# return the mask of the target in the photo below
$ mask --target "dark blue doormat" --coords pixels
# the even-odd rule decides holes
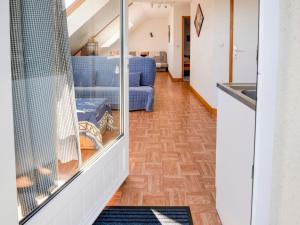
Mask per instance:
[[[121,207],[115,206],[117,207],[108,207],[104,209],[93,225],[145,225],[143,224],[152,225],[193,225],[190,209],[189,207],[126,207],[128,206]]]

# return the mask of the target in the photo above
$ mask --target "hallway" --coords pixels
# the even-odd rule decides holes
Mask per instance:
[[[130,113],[130,175],[111,201],[109,205],[148,206],[190,206],[192,213],[194,224],[205,225],[220,225],[215,208],[215,159],[216,119],[212,118],[205,108],[198,101],[189,88],[188,83],[182,82],[172,82],[168,73],[157,73],[155,88],[155,100],[154,111],[150,113],[139,111]]]

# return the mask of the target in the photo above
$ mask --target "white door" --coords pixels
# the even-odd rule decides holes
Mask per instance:
[[[233,83],[256,83],[257,75],[257,60],[258,38],[258,16],[259,8],[258,0],[234,0],[234,37],[233,44],[234,42],[233,51]]]

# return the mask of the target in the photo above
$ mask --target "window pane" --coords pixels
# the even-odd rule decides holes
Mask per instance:
[[[12,82],[14,121],[17,189],[19,216],[20,220],[37,210],[40,205],[45,202],[75,175],[76,175],[89,160],[101,156],[121,134],[122,121],[121,117],[122,113],[121,94],[122,75],[120,35],[120,0],[112,0],[104,5],[93,1],[85,1],[84,7],[78,6],[78,12],[67,18],[64,6],[67,2],[49,0],[45,1],[27,0],[10,0],[11,15]]]
[[[72,62],[77,112],[79,122],[80,140],[80,145],[82,156],[82,162],[84,163],[94,156],[100,154],[105,150],[107,146],[114,142],[121,133],[121,94],[121,59],[120,30],[120,0],[111,0],[105,6],[99,7],[98,11],[94,17],[90,17],[85,24],[80,27],[73,33],[69,32],[71,46]],[[73,21],[77,19],[71,16],[68,19],[69,31],[74,26]],[[84,33],[87,29],[90,32]],[[86,40],[85,43],[82,39]]]

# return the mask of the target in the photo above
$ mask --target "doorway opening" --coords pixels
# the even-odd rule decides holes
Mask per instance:
[[[185,81],[189,82],[190,80],[190,16],[183,16],[182,19],[182,79]]]

